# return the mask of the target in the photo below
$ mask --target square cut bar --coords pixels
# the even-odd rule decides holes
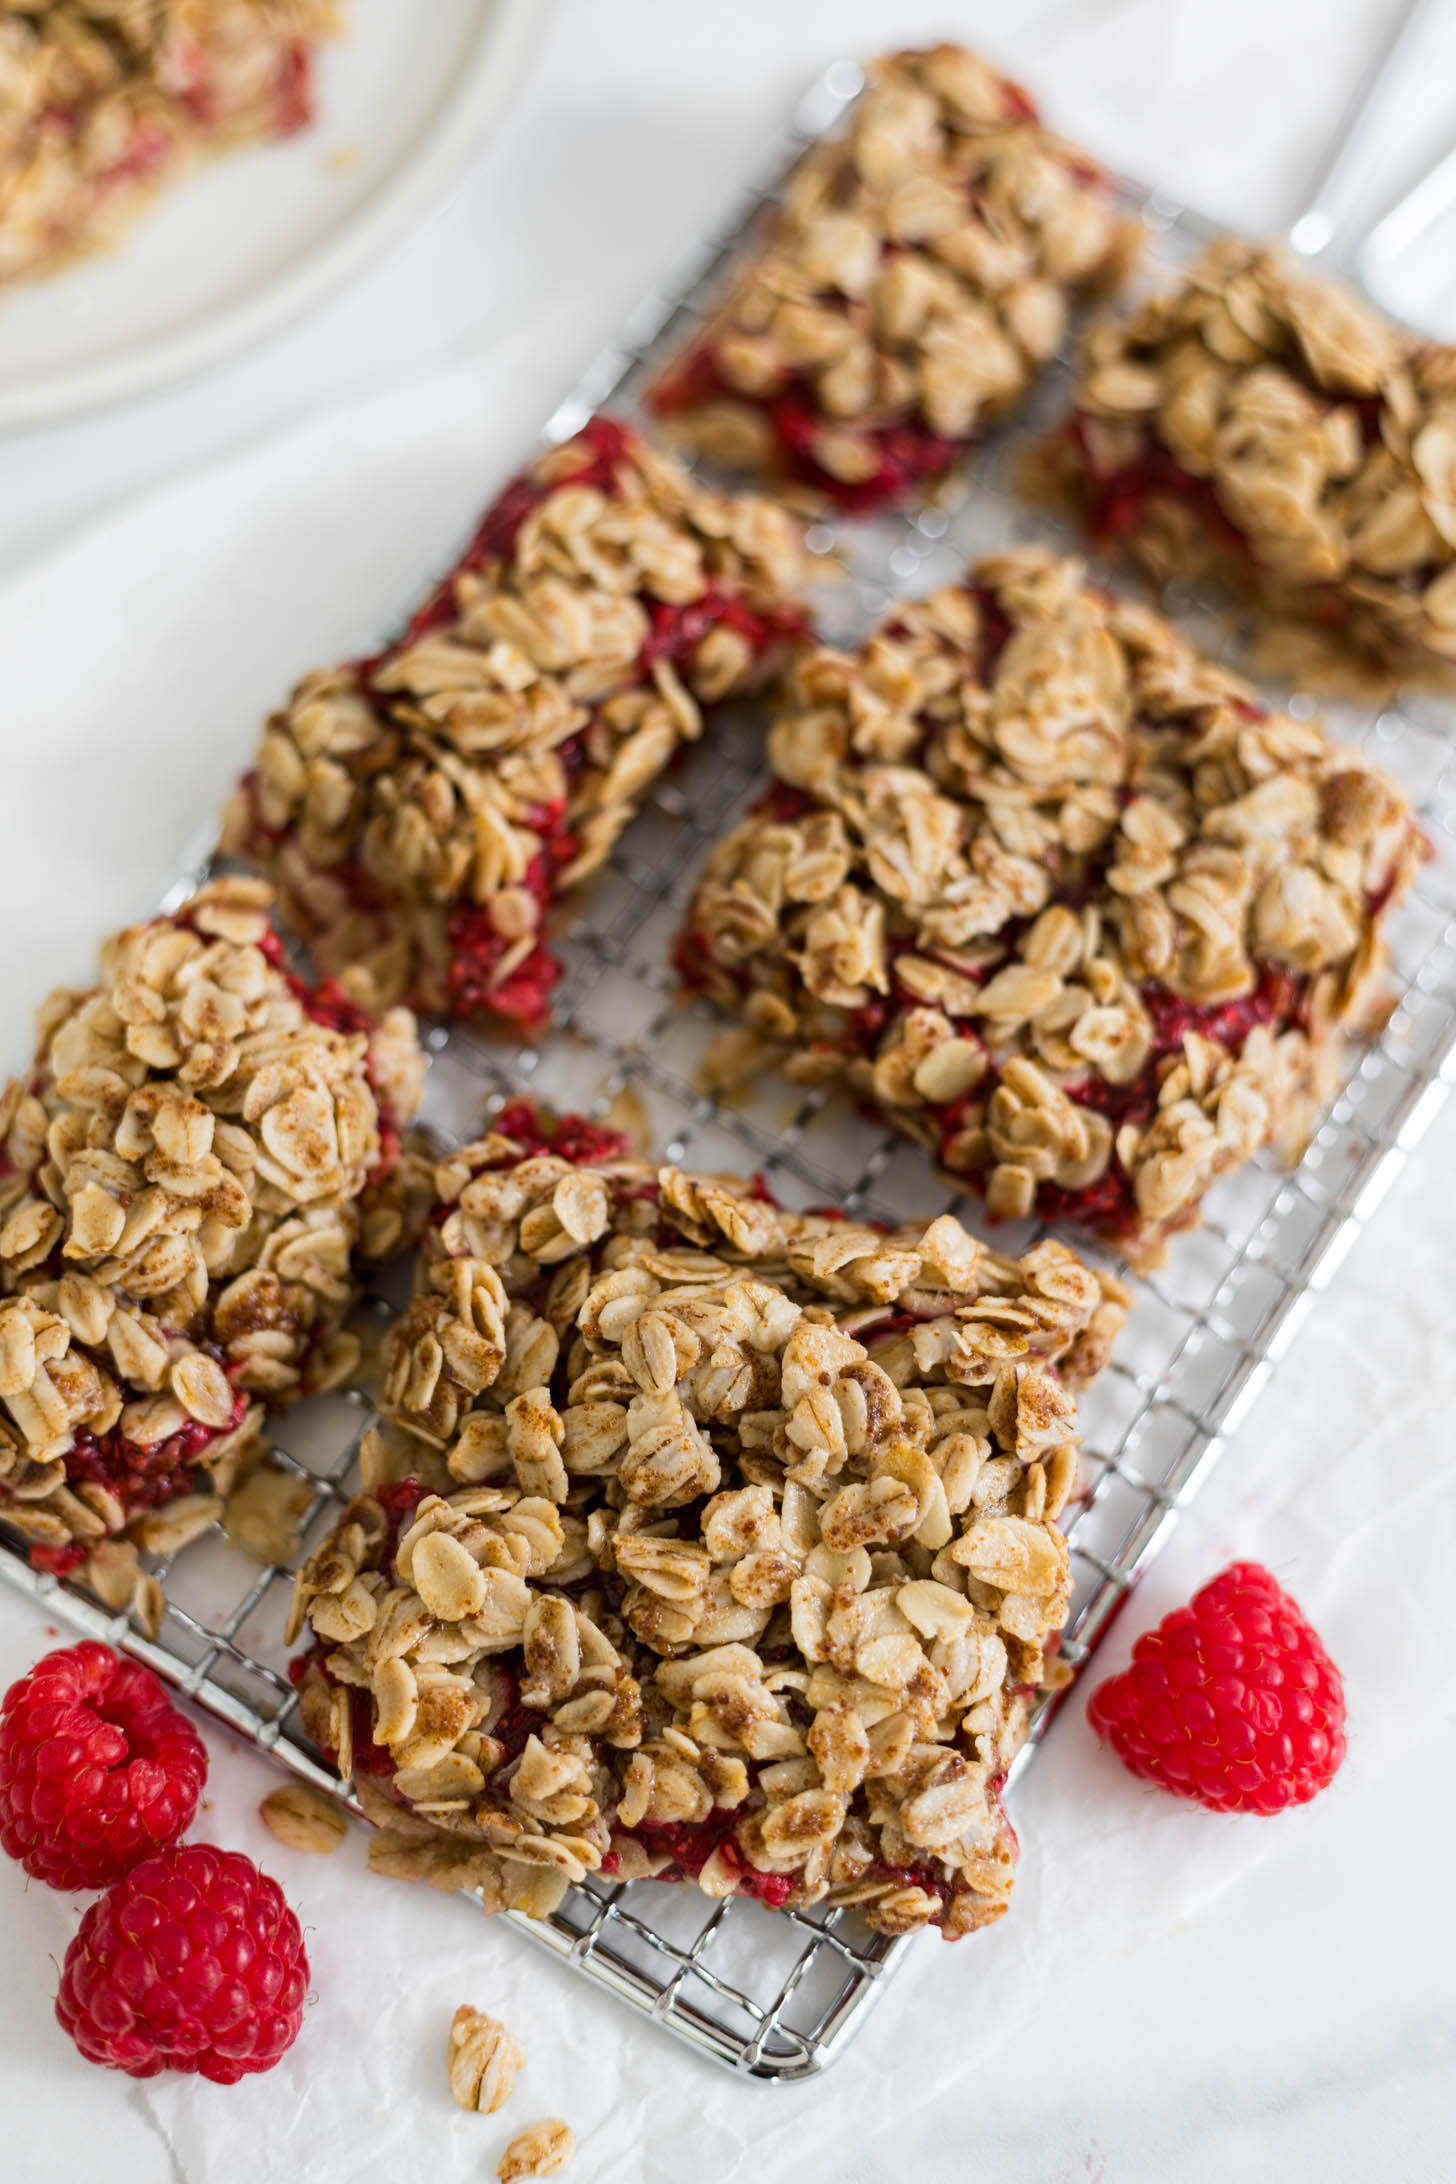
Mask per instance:
[[[1151,1260],[1169,1233],[1195,1222],[1209,1184],[1270,1141],[1297,1152],[1330,1085],[1340,1027],[1360,1024],[1380,980],[1383,917],[1428,849],[1397,786],[1314,722],[1263,709],[1245,683],[1207,659],[1148,608],[1089,589],[1079,562],[1027,550],[975,564],[964,583],[896,608],[856,654],[821,649],[803,659],[769,743],[776,782],[754,812],[710,855],[679,945],[683,977],[742,1020],[710,1066],[739,1073],[776,1054],[797,1082],[837,1084],[932,1149],[953,1181],[982,1190],[993,1215],[1073,1218]]]
[[[1073,506],[1098,542],[1128,551],[1155,579],[1216,577],[1285,629],[1280,656],[1295,668],[1351,664],[1449,681],[1456,656],[1456,349],[1424,341],[1392,325],[1347,291],[1295,267],[1282,250],[1229,237],[1211,246],[1179,289],[1153,296],[1127,316],[1109,316],[1089,331],[1071,417],[1026,466],[1031,489]]]
[[[1123,1288],[1050,1241],[1018,1260],[994,1253],[947,1217],[889,1232],[826,1213],[786,1213],[744,1181],[656,1166],[577,1117],[555,1123],[518,1101],[485,1138],[442,1161],[415,1296],[385,1350],[381,1432],[364,1443],[365,1491],[298,1578],[292,1631],[313,1637],[298,1672],[306,1723],[355,1780],[381,1832],[370,1849],[375,1866],[542,1915],[587,1873],[692,1880],[712,1895],[753,1894],[771,1905],[854,1904],[883,1932],[936,1924],[953,1938],[1006,1909],[1016,1849],[999,1794],[1037,1691],[1058,1679],[1055,1646],[1069,1603],[1068,1547],[1055,1521],[1076,1489],[1075,1391],[1103,1365],[1127,1304]]]
[[[425,1210],[420,1164],[399,1137],[420,1102],[425,1066],[406,1010],[371,1024],[335,987],[306,988],[286,970],[262,882],[237,878],[210,883],[174,913],[120,932],[102,948],[99,982],[88,991],[56,991],[40,1012],[37,1052],[29,1074],[0,1088],[0,1519],[28,1537],[34,1562],[64,1575],[81,1568],[111,1605],[126,1606],[138,1581],[136,1547],[169,1552],[212,1521],[257,1454],[264,1406],[343,1383],[359,1363],[359,1341],[342,1324],[357,1294],[356,1258],[381,1258],[411,1239]]]
[[[1134,233],[1093,161],[1042,126],[1027,94],[964,49],[944,46],[882,58],[840,137],[812,148],[794,170],[763,241],[700,336],[668,366],[651,391],[649,405],[680,441],[721,464],[813,487],[852,513],[925,491],[958,462],[984,426],[1015,409],[1063,340],[1069,307],[1078,296],[1120,280],[1135,249]]]
[[[597,869],[673,754],[702,732],[704,710],[770,680],[807,629],[799,599],[804,567],[798,528],[786,512],[762,497],[711,494],[616,421],[598,417],[576,438],[545,453],[494,502],[457,568],[431,592],[400,639],[377,656],[309,675],[269,726],[225,819],[224,846],[257,864],[278,886],[283,911],[322,965],[371,1010],[405,999],[430,1013],[495,1016],[533,1029],[544,1023],[557,970],[542,927],[551,904]]]
[[[23,0],[0,11],[0,282],[45,272],[78,254],[107,247],[157,188],[176,178],[202,158],[255,139],[293,135],[312,120],[313,46],[339,24],[333,0],[47,0]]]

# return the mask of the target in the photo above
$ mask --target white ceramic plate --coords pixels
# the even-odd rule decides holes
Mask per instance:
[[[320,53],[316,125],[296,139],[229,154],[160,196],[111,253],[50,278],[0,291],[0,429],[37,423],[134,396],[215,363],[264,336],[332,293],[422,214],[484,137],[509,99],[544,26],[549,0],[385,0],[347,0],[347,33]]]

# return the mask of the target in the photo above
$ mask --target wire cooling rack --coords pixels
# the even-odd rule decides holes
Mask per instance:
[[[1380,1042],[1365,1050],[1295,1173],[1261,1160],[1216,1188],[1202,1230],[1177,1240],[1165,1270],[1133,1281],[1135,1303],[1116,1360],[1084,1400],[1084,1492],[1068,1521],[1075,1587],[1064,1658],[1078,1669],[1210,1468],[1456,1079],[1456,900],[1449,855],[1429,864],[1395,923],[1395,1008]],[[974,1227],[978,1208],[947,1197],[921,1150],[773,1078],[739,1106],[721,1110],[693,1090],[695,1064],[715,1025],[708,1010],[675,1002],[667,954],[699,864],[759,784],[762,725],[728,716],[666,780],[622,840],[565,943],[556,1031],[540,1048],[512,1054],[459,1029],[435,1029],[426,1118],[447,1138],[475,1134],[487,1102],[524,1089],[563,1106],[601,1108],[633,1086],[666,1158],[701,1168],[761,1169],[784,1204],[841,1203],[848,1212],[895,1221],[956,1206]],[[716,2059],[758,2080],[803,2080],[834,2061],[910,1944],[871,1934],[848,1913],[771,1913],[749,1900],[712,1903],[692,1888],[593,1881],[570,1892],[550,1922],[516,1921],[530,1937]],[[13,1543],[0,1556],[5,1576],[86,1631],[120,1645],[301,1776],[343,1796],[302,1732],[282,1644],[289,1574],[252,1563],[213,1534],[161,1566],[168,1608],[154,1642],[71,1587],[32,1571]],[[823,587],[821,627],[836,636],[857,637],[896,592],[921,592],[955,575],[973,552],[1059,532],[1016,506],[1009,484],[1017,434],[986,448],[958,503],[811,534],[812,547],[847,564],[849,577]],[[565,439],[599,406],[629,409],[654,359],[688,336],[792,158],[840,119],[863,83],[857,66],[841,62],[822,79],[775,150],[768,179],[750,189],[675,285],[652,297],[547,426],[548,439]],[[1456,752],[1440,708],[1415,699],[1371,713],[1343,707],[1332,724],[1404,780],[1439,851],[1456,831]],[[305,1405],[278,1423],[279,1457],[312,1491],[303,1552],[317,1544],[355,1484],[357,1444],[373,1418],[360,1394]],[[1128,183],[1125,201],[1147,226],[1152,275],[1172,275],[1210,231],[1186,209]],[[1066,394],[1066,363],[1044,391],[1039,417],[1055,415]],[[1051,1717],[1045,1706],[1012,1773],[1015,1780]],[[1027,1225],[1006,1231],[1007,1248],[1024,1249],[1037,1232]]]

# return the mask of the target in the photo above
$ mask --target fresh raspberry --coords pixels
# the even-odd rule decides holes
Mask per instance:
[[[87,2059],[143,2078],[171,2068],[227,2084],[276,2065],[298,2034],[310,1974],[301,1930],[278,1885],[244,1856],[205,1845],[174,1845],[137,1865],[89,1907],[65,1957],[56,2007],[58,2020]]]
[[[10,1688],[0,1709],[0,1846],[33,1877],[63,1889],[99,1889],[181,1834],[193,1817],[207,1770],[206,1752],[195,1730],[171,1703],[162,1684],[150,1670],[90,1641],[49,1654]]]
[[[1215,1810],[1271,1814],[1307,1801],[1330,1782],[1345,1756],[1345,1704],[1341,1677],[1313,1628],[1267,1570],[1254,1563],[1235,1563],[1135,1643],[1131,1667],[1098,1687],[1088,1707],[1090,1723],[1134,1773]]]

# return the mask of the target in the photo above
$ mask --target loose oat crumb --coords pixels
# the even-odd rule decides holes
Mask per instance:
[[[497,2176],[501,2184],[517,2184],[517,2180],[547,2177],[561,2172],[573,2158],[576,2147],[575,2135],[569,2126],[559,2119],[546,2119],[529,2127],[515,2138],[506,2149],[497,2168]]]
[[[306,1784],[287,1784],[274,1789],[260,1802],[259,1813],[264,1823],[279,1841],[291,1849],[318,1854],[331,1854],[341,1845],[346,1831],[345,1815],[335,1802]]]
[[[450,2022],[450,2047],[447,2051],[447,2064],[450,2068],[450,2089],[460,2106],[490,2117],[509,2100],[515,2087],[515,2073],[527,2062],[524,2047],[500,2021],[463,2002]]]
[[[503,2023],[464,2003],[456,2011],[449,2031],[447,2060],[451,2091],[458,2105],[467,2110],[490,2114],[502,2108],[511,2096],[517,2071],[525,2064],[525,2052]]]
[[[314,1490],[307,1479],[266,1461],[248,1475],[226,1500],[222,1520],[224,1532],[231,1543],[263,1564],[286,1566],[298,1550],[301,1524],[312,1503]]]

